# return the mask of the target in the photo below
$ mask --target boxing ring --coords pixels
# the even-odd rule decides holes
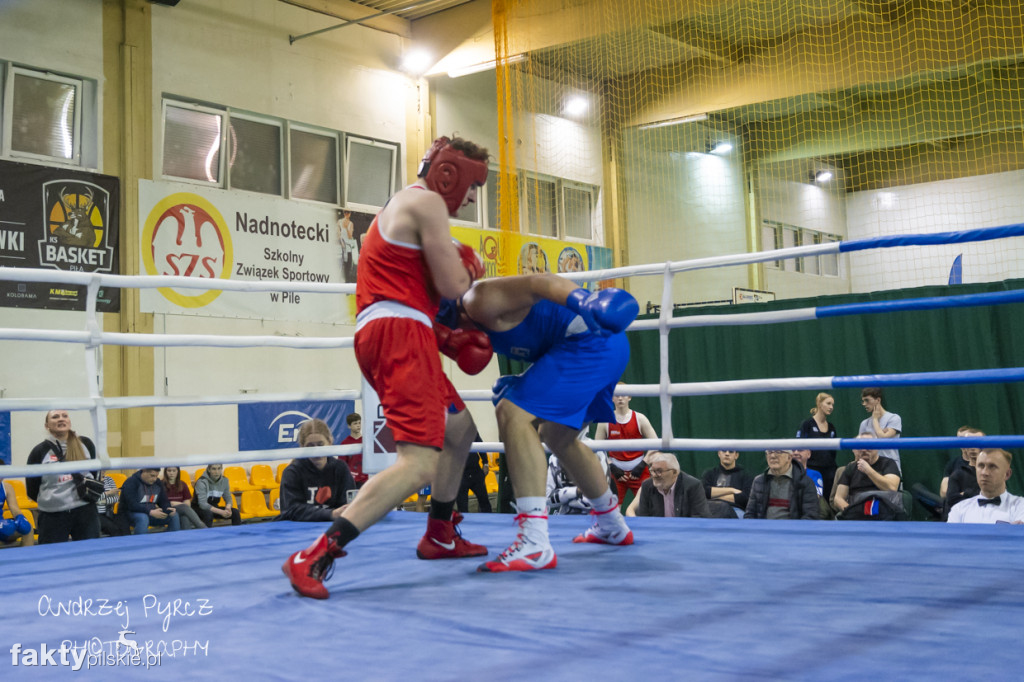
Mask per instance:
[[[1003,526],[947,526],[941,524],[633,518],[634,546],[573,545],[570,539],[588,523],[578,516],[552,517],[549,524],[560,567],[537,574],[476,574],[476,560],[419,562],[413,550],[424,526],[423,513],[393,512],[353,543],[327,583],[333,596],[324,602],[297,597],[279,571],[282,560],[324,530],[328,524],[280,522],[216,528],[200,533],[160,533],[0,551],[4,679],[59,679],[77,665],[85,679],[105,679],[127,672],[131,679],[305,678],[398,680],[641,678],[667,675],[682,679],[914,679],[943,673],[966,679],[1018,677],[1017,641],[1024,632],[1024,591],[1012,568],[1024,562],[1021,529]],[[848,449],[853,439],[676,439],[671,428],[672,399],[702,395],[862,386],[956,384],[1021,381],[1024,368],[676,383],[668,375],[668,331],[684,326],[775,323],[948,306],[991,305],[1024,301],[1024,292],[1007,292],[757,313],[672,318],[671,278],[681,271],[853,250],[1006,238],[1024,234],[1024,224],[963,232],[892,237],[575,274],[576,281],[657,274],[666,278],[660,319],[634,322],[631,331],[656,330],[661,339],[661,376],[658,385],[623,385],[621,394],[658,397],[662,406],[661,439],[596,443],[596,448],[690,450],[789,448]],[[89,292],[85,331],[0,329],[0,340],[81,343],[90,377],[97,377],[86,398],[0,399],[0,410],[42,411],[58,407],[89,410],[97,442],[98,460],[44,465],[47,472],[142,467],[153,458],[109,458],[106,447],[106,410],[132,407],[230,404],[275,400],[360,398],[359,390],[269,395],[104,397],[96,349],[106,345],[184,345],[349,348],[352,339],[113,334],[101,331],[94,307],[100,285],[351,294],[353,286],[96,275],[0,268],[4,279],[85,284]],[[156,461],[184,466],[356,452],[356,445],[321,448],[168,456]],[[903,450],[956,447],[1021,447],[1024,435],[962,438],[876,439],[875,444]],[[514,533],[509,515],[470,514],[461,526],[467,537],[497,553]],[[4,477],[32,475],[39,467],[4,467]],[[489,391],[467,391],[466,400],[490,400]],[[500,451],[499,443],[476,443],[473,451]]]

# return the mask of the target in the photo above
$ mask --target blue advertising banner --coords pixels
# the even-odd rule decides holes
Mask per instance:
[[[335,444],[339,443],[350,434],[345,417],[355,411],[355,402],[350,400],[334,401],[310,401],[245,404],[238,405],[239,451],[290,448],[298,446],[296,441],[299,427],[303,421],[315,418],[323,420],[331,430]]]
[[[11,432],[10,411],[0,411],[0,461],[7,465],[11,465],[11,458],[12,454],[11,445]]]

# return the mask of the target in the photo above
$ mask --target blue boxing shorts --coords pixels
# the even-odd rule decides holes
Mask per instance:
[[[577,430],[591,422],[608,422],[614,420],[614,407],[612,401],[614,390],[629,360],[629,344],[624,332],[603,337],[588,332],[561,339],[521,375],[500,378],[496,386],[495,404],[504,398],[536,417]]]

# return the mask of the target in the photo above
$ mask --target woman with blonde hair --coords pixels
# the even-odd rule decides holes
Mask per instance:
[[[99,538],[100,524],[96,502],[102,493],[103,486],[96,472],[52,474],[26,478],[27,495],[37,502],[37,528],[40,544]],[[71,428],[71,420],[66,409],[48,411],[43,423],[49,435],[32,450],[27,459],[27,464],[34,464],[95,459],[95,446],[89,438],[77,435]]]
[[[796,436],[798,438],[837,438],[835,426],[827,420],[834,410],[834,397],[827,393],[821,392],[816,395],[816,406],[810,410],[811,417],[807,419],[801,424]],[[810,458],[807,463],[807,467],[820,473],[822,477],[823,489],[827,494],[832,488],[834,478],[837,470],[836,459],[836,450],[812,450]]]

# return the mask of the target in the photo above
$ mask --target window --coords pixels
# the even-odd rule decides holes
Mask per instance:
[[[786,225],[782,225],[782,241],[781,248],[790,248],[799,245],[801,228]],[[789,271],[799,271],[800,267],[800,259],[794,258],[787,258],[782,261],[782,269]]]
[[[397,161],[397,145],[368,139],[349,136],[346,140],[346,182],[345,201],[347,206],[377,209],[382,208],[395,190],[395,168]]]
[[[230,118],[228,142],[228,163],[230,186],[234,188],[278,196],[282,195],[282,128],[280,124],[245,118],[233,113]]]
[[[768,221],[764,221],[762,225],[762,250],[766,251],[780,248],[781,238],[781,225]],[[782,265],[782,260],[776,260],[774,261],[766,261],[765,266],[772,269],[781,269]]]
[[[83,80],[10,66],[5,90],[4,121],[4,145],[12,156],[24,156],[81,165],[82,157]]]
[[[835,277],[839,276],[839,253],[832,253],[830,254],[824,254],[819,257],[820,263],[821,275]],[[841,241],[838,236],[826,234],[821,234],[820,238],[821,243],[833,243]]]
[[[815,275],[819,275],[819,260],[817,256],[809,256],[801,259],[802,263],[802,272]],[[802,245],[812,245],[820,243],[821,234],[811,230],[801,230]]]
[[[337,149],[337,136],[298,129],[293,127],[290,132],[291,197],[335,204],[338,204]]]
[[[762,250],[765,251],[802,245],[823,244],[834,243],[842,240],[838,236],[767,220],[762,222]],[[788,259],[765,262],[765,266],[772,269],[779,269],[813,275],[839,277],[839,262],[838,253],[815,256],[808,256],[798,259]]]
[[[594,220],[593,211],[596,188],[563,180],[561,184],[561,212],[565,238],[572,239],[589,240],[593,239],[593,226]]]
[[[214,110],[194,106],[166,104],[164,114],[163,165],[162,174],[168,177],[220,184],[222,172],[221,163],[222,132],[225,114]]]
[[[487,216],[486,227],[500,229],[499,178],[499,174],[497,169],[489,169],[487,181],[485,185],[484,198],[484,202]]]
[[[523,220],[525,221],[526,230],[529,234],[558,238],[556,200],[556,184],[554,180],[544,178],[531,174],[524,174],[522,196],[524,200]]]

